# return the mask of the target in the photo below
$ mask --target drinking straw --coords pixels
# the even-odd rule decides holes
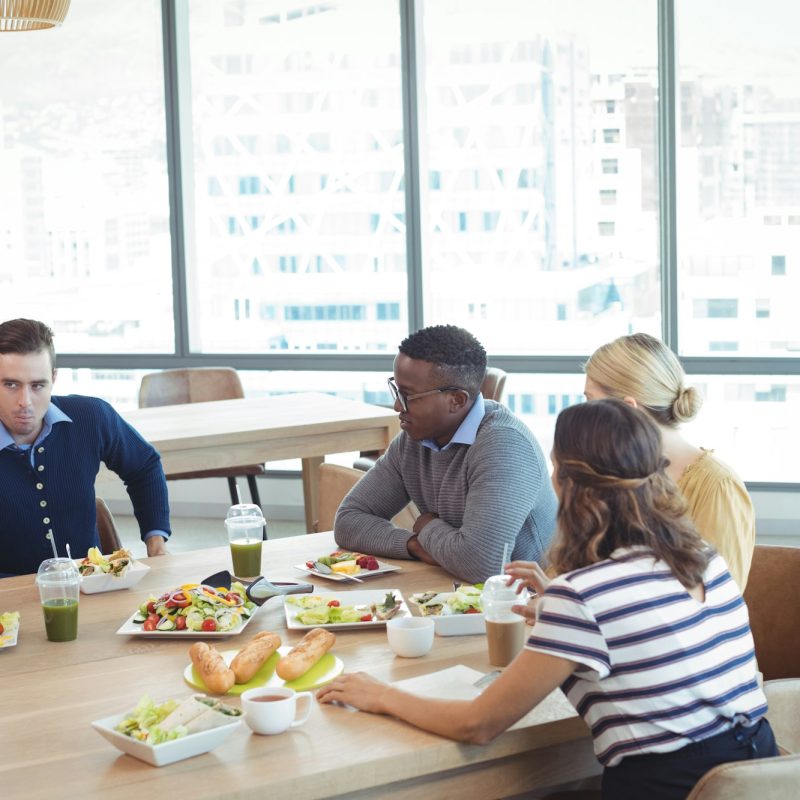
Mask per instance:
[[[509,544],[510,543],[506,542],[503,547],[502,559],[501,566],[500,575],[504,574],[506,564],[508,560],[509,554]]]
[[[238,482],[237,480],[234,485],[235,487],[235,493],[238,506],[242,504]]]
[[[52,529],[48,529],[48,533],[46,534],[46,538],[50,540],[53,552],[55,558],[58,558],[58,555],[55,543],[53,534]]]

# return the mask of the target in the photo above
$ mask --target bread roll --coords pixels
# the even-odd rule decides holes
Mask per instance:
[[[243,684],[252,680],[256,673],[281,644],[281,637],[275,633],[263,631],[259,633],[241,650],[237,654],[231,662],[230,667],[234,674],[236,684]]]
[[[230,690],[235,682],[235,676],[232,670],[227,667],[223,658],[216,649],[203,642],[196,642],[190,648],[189,653],[193,664],[208,690],[216,694],[223,694]]]
[[[285,681],[291,681],[306,673],[333,645],[336,639],[335,635],[326,629],[316,628],[307,633],[300,643],[278,662],[276,669],[277,675]]]

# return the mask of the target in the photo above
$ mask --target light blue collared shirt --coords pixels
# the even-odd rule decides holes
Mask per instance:
[[[425,439],[421,441],[422,445],[436,452],[444,451],[454,444],[461,444],[472,445],[475,441],[478,429],[485,413],[485,405],[483,395],[479,393],[472,407],[448,443],[440,448],[434,439]]]
[[[55,424],[63,422],[71,423],[72,419],[60,409],[51,402],[43,418],[42,429],[32,444],[17,444],[5,426],[0,421],[0,451],[8,448],[27,453],[32,467],[34,467],[34,448],[48,436]],[[162,536],[165,540],[169,538],[165,531],[155,529],[147,532],[143,537],[144,541],[155,535]]]
[[[72,422],[71,418],[51,402],[43,418],[43,423],[41,431],[32,444],[17,444],[2,422],[0,422],[0,451],[9,447],[16,450],[29,452],[29,458],[32,467],[34,466],[33,451],[35,447],[48,436],[55,424],[62,422]]]

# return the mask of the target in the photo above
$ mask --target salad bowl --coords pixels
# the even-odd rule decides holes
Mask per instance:
[[[411,596],[411,601],[417,605],[421,615],[433,618],[436,636],[478,635],[485,633],[485,620],[480,599],[480,590],[467,586],[452,592],[436,592],[418,593]]]

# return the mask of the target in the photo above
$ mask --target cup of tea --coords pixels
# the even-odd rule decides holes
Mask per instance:
[[[52,558],[42,562],[37,573],[36,582],[39,589],[47,639],[56,642],[74,641],[77,637],[79,590],[82,581],[77,567],[71,558]]]
[[[279,734],[292,727],[296,727],[306,722],[310,715],[313,701],[311,691],[297,692],[287,687],[271,687],[263,686],[245,691],[241,696],[242,706],[245,712],[244,720],[255,733],[269,735]],[[298,718],[297,714],[298,699],[307,698],[306,710]]]
[[[395,617],[387,621],[386,629],[389,646],[398,656],[412,658],[423,656],[430,651],[433,645],[435,624],[433,619],[429,617]]]
[[[482,594],[482,601],[487,637],[489,660],[492,665],[503,667],[511,662],[524,645],[526,633],[526,622],[524,618],[510,610],[514,604],[524,605],[528,599],[528,589],[523,589],[518,593],[519,582],[508,585],[509,578],[506,574],[489,577],[485,582]]]
[[[231,552],[233,571],[234,576],[243,578],[260,576],[261,570],[262,544],[265,526],[265,520],[258,506],[249,504],[239,504],[231,507],[225,521]]]

